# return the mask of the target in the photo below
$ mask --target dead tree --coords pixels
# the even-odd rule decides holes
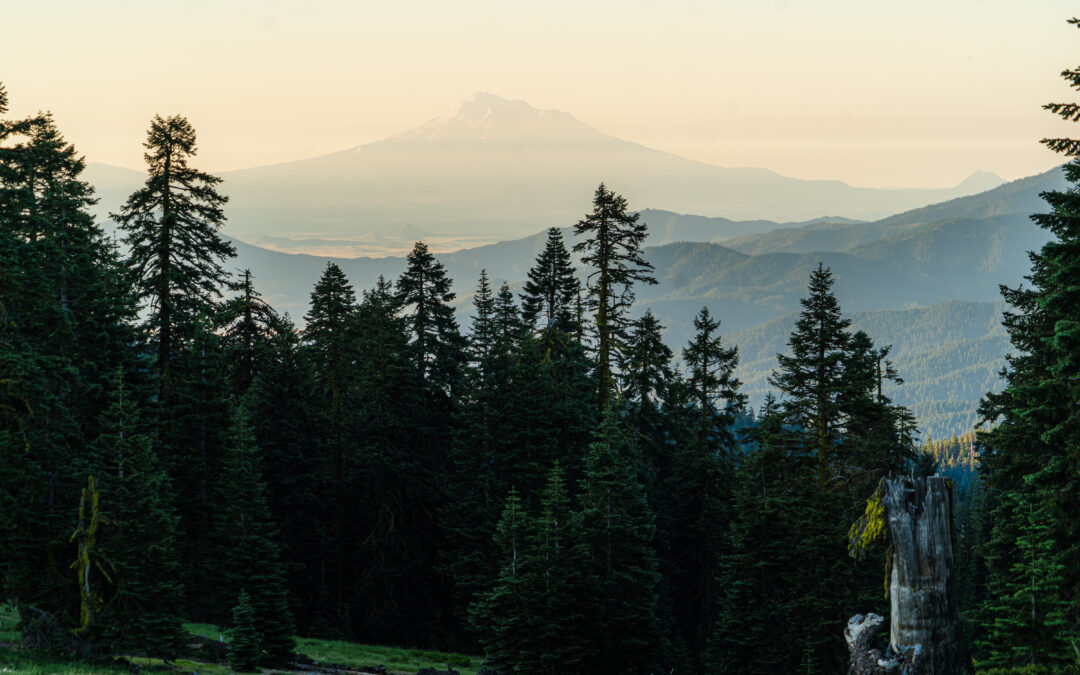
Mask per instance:
[[[897,655],[917,646],[921,653],[922,667],[927,675],[968,674],[974,672],[963,634],[952,574],[953,553],[951,485],[944,476],[919,478],[907,477],[884,480],[868,503],[866,514],[851,528],[852,554],[859,555],[875,542],[884,539],[888,553],[888,590],[891,614],[888,654]],[[852,666],[857,661],[853,645]]]

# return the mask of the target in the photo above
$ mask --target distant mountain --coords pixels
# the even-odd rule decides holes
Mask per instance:
[[[1023,218],[1046,209],[1045,203],[1039,196],[1042,192],[1065,189],[1066,183],[1061,167],[1047,172],[1007,183],[981,193],[906,211],[871,223],[819,222],[806,225],[796,224],[743,235],[730,241],[725,241],[725,245],[745,253],[756,254],[784,252],[795,253],[818,251],[842,251],[890,236],[899,236],[903,231],[924,225],[958,218],[981,219],[993,223],[1000,217],[1014,221],[1017,215]]]
[[[979,173],[953,188],[933,190],[855,188],[838,181],[794,179],[758,168],[726,168],[696,162],[607,135],[563,112],[533,108],[526,103],[479,92],[455,110],[410,131],[336,153],[300,161],[222,173],[222,190],[230,196],[227,233],[248,242],[259,236],[311,239],[355,240],[363,234],[406,223],[441,236],[481,235],[503,239],[525,236],[548,226],[570,226],[589,210],[593,192],[601,181],[629,199],[631,205],[737,219],[803,220],[824,215],[869,219],[978,191],[999,178]],[[118,209],[120,201],[142,180],[116,170],[91,169],[103,196],[102,211]]]

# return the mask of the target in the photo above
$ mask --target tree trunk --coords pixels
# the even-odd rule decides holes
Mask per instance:
[[[905,477],[886,481],[883,500],[888,531],[890,560],[889,575],[889,593],[891,604],[890,646],[894,652],[917,644],[923,647],[927,675],[973,673],[972,663],[963,638],[954,582],[951,574],[953,561],[951,484],[942,475],[923,478]]]

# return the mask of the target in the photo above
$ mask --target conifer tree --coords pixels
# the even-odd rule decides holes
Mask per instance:
[[[217,539],[221,549],[219,563],[224,570],[225,598],[241,591],[245,593],[252,613],[251,623],[258,637],[259,655],[265,653],[275,662],[281,662],[291,657],[294,647],[292,618],[288,608],[288,593],[276,538],[278,533],[270,518],[259,452],[246,403],[242,402],[235,408],[230,440],[217,485],[218,517],[216,521]],[[237,597],[235,606],[243,605],[243,598]]]
[[[642,486],[638,479],[631,443],[610,409],[605,415],[585,460],[585,475],[581,488],[583,534],[590,547],[593,574],[597,580],[599,599],[599,615],[594,619],[598,649],[598,672],[617,674],[653,671],[662,641],[656,614],[657,602],[658,565],[653,544],[653,518]]]
[[[732,491],[735,460],[735,439],[730,430],[736,413],[745,401],[733,372],[737,364],[737,348],[724,348],[718,332],[719,322],[713,319],[707,308],[702,308],[694,320],[695,335],[682,354],[690,373],[684,385],[672,390],[670,415],[677,420],[678,432],[670,473],[666,478],[665,520],[669,551],[666,567],[672,588],[674,621],[679,640],[695,655],[702,652],[713,623],[719,594],[715,581],[721,558],[728,550],[727,535],[731,520],[730,495]]]
[[[1053,663],[1070,652],[1071,631],[1066,619],[1067,604],[1062,593],[1065,568],[1061,549],[1052,538],[1051,525],[1055,516],[1052,506],[1043,494],[1031,491],[1002,497],[1007,500],[1015,500],[1012,512],[1020,516],[1016,543],[1017,555],[1007,577],[996,576],[991,579],[990,596],[985,612],[993,618],[986,625],[987,633],[982,646],[988,654],[987,663],[1002,666]],[[1034,482],[1035,474],[1027,481]]]
[[[652,504],[656,506],[658,483],[670,468],[670,429],[663,405],[674,379],[671,363],[673,353],[664,343],[662,337],[663,328],[649,309],[636,323],[628,343],[622,378],[622,386],[627,424],[636,431],[637,444],[642,454],[642,476]]]
[[[346,472],[354,476],[357,512],[353,513],[358,525],[348,572],[355,581],[349,597],[353,629],[383,641],[400,640],[420,641],[439,630],[444,636],[451,631],[450,596],[443,570],[436,564],[443,543],[438,506],[445,463],[433,460],[432,443],[447,441],[444,437],[431,438],[430,393],[419,373],[409,341],[408,317],[403,315],[400,298],[389,282],[380,277],[374,288],[366,291],[358,310],[358,358],[356,373],[356,405],[358,438]]]
[[[595,641],[595,621],[599,614],[596,579],[590,563],[590,555],[582,533],[581,514],[573,508],[568,492],[564,470],[557,462],[550,471],[539,499],[539,512],[530,529],[528,571],[522,583],[522,590],[526,640],[520,645],[511,672],[550,675],[566,672],[588,672],[597,665],[597,645]]]
[[[216,191],[221,179],[190,167],[188,162],[197,152],[195,129],[180,115],[165,118],[155,115],[144,143],[149,174],[145,186],[131,195],[118,213],[111,215],[126,233],[129,250],[128,264],[134,275],[133,283],[140,299],[149,303],[149,320],[157,355],[156,367],[160,378],[160,395],[167,400],[172,363],[179,346],[186,337],[186,326],[196,317],[210,312],[227,277],[221,262],[235,255],[235,248],[217,232],[225,221],[222,207],[228,199]]]
[[[495,306],[492,292],[486,269],[482,269],[477,290],[473,297],[474,316],[470,332],[470,344],[474,363],[481,369],[485,368],[495,341],[495,325],[494,320]]]
[[[629,320],[626,315],[635,298],[633,287],[635,283],[655,284],[657,280],[651,274],[654,267],[643,258],[641,250],[647,235],[647,224],[638,222],[639,214],[628,213],[627,199],[610,191],[601,183],[594,196],[592,212],[574,226],[574,234],[586,237],[574,246],[574,252],[584,252],[582,262],[594,268],[587,276],[588,284],[587,306],[594,314],[598,394],[598,408],[602,410],[608,406],[615,387],[615,370],[619,359],[623,352]]]
[[[622,389],[625,399],[641,406],[658,407],[665,385],[674,377],[670,363],[674,353],[664,344],[662,337],[663,328],[650,310],[646,310],[645,314],[633,324],[633,331],[628,340],[622,378],[623,382]]]
[[[261,646],[257,629],[254,624],[254,611],[252,606],[251,599],[246,590],[240,590],[237,602],[232,611],[229,651],[228,655],[229,665],[238,672],[252,672],[257,668],[261,654]]]
[[[339,621],[345,621],[347,598],[347,568],[348,546],[347,528],[349,507],[347,500],[350,478],[346,473],[347,447],[355,426],[353,381],[357,356],[356,329],[356,295],[340,267],[329,261],[326,268],[313,289],[304,337],[314,366],[321,415],[325,424],[324,430],[325,446],[328,452],[327,466],[328,476],[327,484],[333,496],[329,546],[333,557],[333,574],[334,584],[331,596],[335,598]]]
[[[1080,526],[1073,514],[1080,512],[1080,425],[1074,412],[1080,399],[1080,289],[1074,281],[1080,269],[1080,231],[1075,214],[1080,206],[1080,195],[1074,187],[1080,183],[1080,142],[1067,138],[1042,139],[1045,146],[1070,158],[1063,171],[1071,189],[1042,193],[1050,212],[1032,215],[1032,220],[1049,233],[1050,241],[1031,254],[1030,287],[1000,288],[1009,308],[1003,322],[1014,347],[1003,373],[1005,390],[985,395],[979,410],[983,419],[997,425],[979,436],[985,448],[980,458],[980,474],[985,483],[993,527],[984,549],[988,575],[987,596],[978,615],[989,638],[983,649],[998,663],[1011,658],[1016,665],[1026,661],[1033,641],[1019,627],[1042,624],[1049,629],[1037,660],[1042,663],[1062,663],[1073,658],[1058,638],[1055,600],[1065,601],[1065,633],[1080,635],[1080,550],[1074,544],[1080,537]],[[1044,574],[1043,602],[1037,601],[1034,588],[1022,589],[1027,580],[1015,578],[1017,574]],[[1080,108],[1076,103],[1049,103],[1044,108],[1071,122]],[[1051,569],[1031,569],[1031,556],[1040,546],[1039,558],[1050,566],[1062,565],[1060,583]],[[1073,89],[1080,89],[1080,74],[1073,68],[1060,73]],[[1033,602],[1021,604],[1013,601],[1015,593],[1029,594]],[[1067,22],[1080,28],[1080,19],[1072,18]]]
[[[575,275],[570,254],[565,246],[561,231],[553,227],[548,230],[545,248],[537,257],[533,266],[528,272],[522,295],[522,316],[526,325],[536,329],[537,322],[543,331],[566,329],[572,320],[573,309],[580,285]]]
[[[113,380],[112,401],[104,416],[102,433],[91,446],[82,464],[84,474],[95,478],[99,487],[103,523],[99,553],[110,571],[110,594],[105,600],[105,609],[93,631],[109,649],[169,657],[175,656],[180,646],[183,597],[178,541],[178,524],[170,480],[157,459],[152,440],[141,421],[137,403],[125,383],[122,371],[118,371]]]
[[[230,286],[238,294],[225,302],[222,308],[225,339],[224,347],[230,372],[231,393],[235,400],[245,395],[262,367],[272,328],[277,317],[274,311],[263,299],[255,288],[250,270],[244,270],[239,280]]]
[[[528,565],[526,537],[529,527],[528,518],[516,489],[511,488],[495,530],[493,541],[499,554],[499,573],[492,587],[478,598],[471,606],[469,612],[470,623],[484,649],[486,657],[494,669],[512,672],[519,651],[529,638],[527,623],[528,618],[521,587]]]
[[[399,302],[406,311],[409,330],[413,337],[413,348],[418,370],[430,384],[432,388],[449,393],[453,385],[457,384],[463,355],[463,346],[451,305],[456,295],[451,291],[452,283],[443,266],[430,252],[424,242],[417,242],[407,257],[407,266],[396,284]]]
[[[133,299],[120,277],[116,253],[87,211],[95,201],[91,187],[80,179],[86,163],[64,139],[47,113],[20,120],[0,120],[0,225],[0,457],[9,477],[0,494],[6,516],[0,530],[4,561],[0,566],[0,592],[14,599],[22,612],[29,604],[67,620],[75,610],[68,601],[79,598],[66,571],[68,538],[71,533],[71,505],[76,503],[87,479],[77,473],[79,449],[87,447],[101,433],[103,415],[109,403],[107,394],[116,366],[133,367],[138,354],[137,337],[128,324],[134,314]]]
[[[326,610],[333,605],[320,573],[323,566],[322,552],[328,535],[324,504],[327,487],[326,450],[321,412],[317,407],[315,372],[298,332],[288,316],[274,316],[270,324],[261,369],[246,396],[257,446],[261,450],[267,499],[272,521],[279,526],[282,560],[291,597],[297,602],[292,609],[298,623],[316,634],[325,631]]]
[[[788,342],[791,354],[777,354],[778,368],[770,378],[769,382],[783,393],[782,404],[788,424],[805,431],[818,463],[818,480],[823,486],[829,481],[831,469],[840,450],[844,428],[840,399],[845,390],[844,363],[850,338],[848,330],[851,321],[844,317],[832,289],[834,281],[830,270],[821,264],[811,274],[807,296],[799,301],[803,308]]]

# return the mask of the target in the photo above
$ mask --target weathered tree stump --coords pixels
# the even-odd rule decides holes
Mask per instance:
[[[951,570],[953,564],[951,487],[944,476],[922,478],[907,477],[885,481],[883,501],[888,534],[890,560],[888,584],[891,608],[890,642],[891,650],[898,653],[902,647],[921,645],[928,675],[962,674],[974,672],[962,633],[961,622]]]
[[[886,539],[889,563],[887,578],[891,610],[889,647],[883,652],[872,644],[884,619],[873,614],[852,617],[845,632],[851,654],[849,673],[856,675],[875,673],[925,673],[932,675],[970,674],[974,670],[962,634],[961,623],[951,571],[953,561],[951,488],[947,479],[941,476],[919,478],[884,479],[867,505],[866,513],[851,529],[851,553],[859,558],[876,542]]]

